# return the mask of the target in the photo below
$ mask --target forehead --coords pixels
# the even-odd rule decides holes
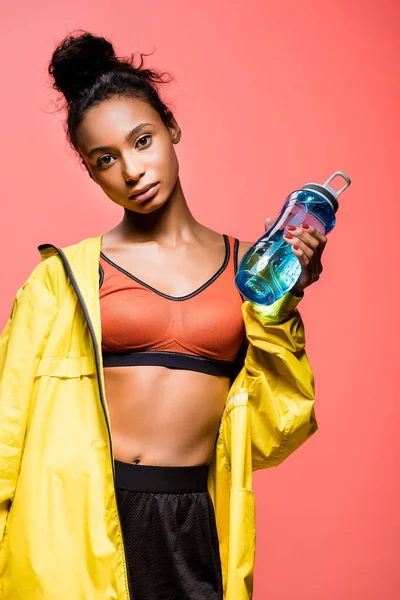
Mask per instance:
[[[79,148],[85,153],[89,152],[92,147],[115,145],[122,144],[125,140],[127,134],[138,125],[142,123],[148,123],[156,125],[162,124],[162,121],[157,111],[147,103],[139,99],[122,97],[113,97],[89,109],[82,121],[77,130],[77,140]]]

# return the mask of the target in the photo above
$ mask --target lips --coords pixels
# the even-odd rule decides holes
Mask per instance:
[[[156,195],[159,189],[160,185],[161,184],[157,183],[155,184],[150,184],[144,187],[137,191],[129,197],[129,199],[137,201],[143,201],[151,198]]]

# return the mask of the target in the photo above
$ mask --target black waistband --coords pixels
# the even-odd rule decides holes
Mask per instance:
[[[207,481],[209,465],[191,466],[162,466],[142,465],[122,462],[115,460],[115,480],[117,489],[135,492],[168,493],[190,493],[203,492],[207,491]]]
[[[110,351],[102,351],[104,367],[145,365],[160,366],[171,368],[196,371],[218,376],[228,377],[232,377],[234,363],[227,361],[215,360],[176,352],[158,351],[108,352]]]

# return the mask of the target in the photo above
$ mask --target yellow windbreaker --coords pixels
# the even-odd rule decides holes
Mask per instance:
[[[129,590],[123,542],[115,497],[112,446],[102,367],[98,269],[101,240],[101,236],[85,240],[62,250],[49,245],[39,247],[43,259],[17,293],[10,318],[0,338],[0,600],[129,600]],[[289,293],[271,307],[262,309],[244,301],[242,309],[249,344],[244,364],[229,390],[210,468],[208,486],[215,509],[222,565],[225,600],[249,600],[252,596],[255,543],[255,520],[251,471],[279,464],[316,430],[313,377],[306,354],[303,324],[296,306],[299,300]]]

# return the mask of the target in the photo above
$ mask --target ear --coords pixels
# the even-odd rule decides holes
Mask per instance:
[[[174,115],[170,114],[168,127],[173,144],[178,144],[181,138],[181,130],[176,120],[173,116]]]

